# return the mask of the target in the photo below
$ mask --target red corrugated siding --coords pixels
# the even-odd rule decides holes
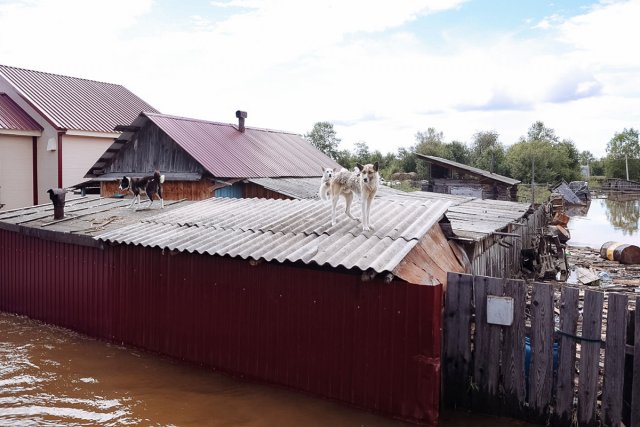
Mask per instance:
[[[132,246],[108,246],[104,250],[48,241],[0,230],[0,310],[17,313],[76,330],[92,336],[140,347],[247,377],[295,388],[403,419],[435,425],[438,419],[441,306],[443,288],[411,285],[401,281],[386,285],[381,281],[361,282],[360,275],[293,266],[265,263],[252,267],[247,261],[183,253],[174,254]]]
[[[41,131],[42,127],[7,95],[3,93],[0,93],[0,129],[27,131]]]

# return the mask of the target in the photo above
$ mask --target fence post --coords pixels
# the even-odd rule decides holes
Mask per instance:
[[[553,361],[553,334],[554,330],[553,285],[541,283],[534,283],[533,288],[531,304],[531,360],[529,372],[529,392],[528,401],[532,410],[532,416],[539,421],[546,421],[548,417],[548,410],[552,395]]]
[[[602,418],[606,426],[619,426],[622,420],[623,393],[626,339],[628,300],[626,295],[609,293],[608,300],[607,326],[603,382]]]
[[[635,314],[634,337],[633,368],[632,392],[631,407],[631,415],[630,413],[631,426],[640,425],[640,296],[635,301],[636,305]]]
[[[601,292],[586,290],[584,302],[583,315],[582,336],[593,341],[586,341],[584,339],[581,343],[581,354],[579,374],[577,419],[580,426],[593,425],[597,425],[596,414],[596,407],[600,346],[602,321],[603,295]]]
[[[443,396],[445,404],[450,407],[462,406],[469,407],[471,360],[471,326],[473,283],[473,276],[456,273],[448,273],[447,282],[447,290],[445,297],[444,317],[443,324],[444,332],[442,381],[443,385]]]
[[[556,400],[552,422],[553,425],[564,426],[570,425],[573,417],[574,397],[575,363],[576,359],[576,339],[568,335],[577,335],[577,325],[579,313],[578,308],[579,289],[573,288],[563,287],[561,294],[560,315],[559,354],[557,379],[556,390],[557,388]]]
[[[526,397],[524,360],[525,362],[525,314],[527,290],[527,285],[524,281],[507,279],[504,284],[505,296],[513,297],[514,305],[514,320],[512,326],[504,328],[504,342],[502,348],[502,374],[504,383],[505,401],[505,413],[514,416],[522,415],[523,404]]]

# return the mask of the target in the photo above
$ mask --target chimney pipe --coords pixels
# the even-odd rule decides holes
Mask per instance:
[[[245,131],[245,126],[244,121],[245,123],[245,118],[247,118],[247,112],[238,110],[237,112],[236,110],[236,116],[238,119],[238,129],[239,131],[244,133]]]
[[[56,188],[48,190],[49,196],[52,201],[54,208],[54,220],[64,219],[64,208],[65,202],[66,190],[62,188]]]

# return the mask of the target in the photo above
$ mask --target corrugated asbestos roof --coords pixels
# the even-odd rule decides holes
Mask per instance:
[[[375,200],[371,219],[377,228],[373,231],[363,234],[360,223],[347,218],[344,212],[340,212],[336,226],[330,225],[330,204],[314,200],[228,199],[212,198],[142,220],[142,224],[135,224],[106,232],[94,238],[104,241],[204,254],[238,257],[248,259],[284,262],[298,262],[336,267],[355,268],[362,270],[372,269],[379,273],[393,271],[430,228],[442,218],[449,205],[447,201],[401,200]],[[354,215],[358,209],[355,203],[352,209]]]
[[[154,108],[124,87],[119,85],[35,71],[0,65],[0,75],[8,81],[26,101],[42,114],[53,126],[59,129],[104,132],[112,132],[116,125],[132,122],[142,111],[158,112]]]
[[[30,116],[21,108],[5,93],[0,93],[0,130],[34,131],[43,131],[42,127]]]
[[[417,153],[415,154],[421,159],[438,164],[445,167],[450,167],[464,171],[470,174],[483,177],[492,180],[501,182],[510,185],[514,185],[520,183],[520,181],[484,170],[446,159],[434,156],[430,156]]]
[[[376,195],[376,205],[378,200],[403,200],[433,202],[446,201],[451,204],[446,215],[451,222],[453,231],[457,236],[479,240],[496,231],[504,230],[510,223],[516,222],[528,212],[530,204],[486,199],[480,199],[472,197],[419,191],[413,192],[405,192],[385,186],[380,186]],[[250,181],[271,190],[299,199],[309,199],[316,198],[321,178],[270,178],[268,179],[251,179]]]
[[[150,113],[143,113],[215,177],[226,178],[296,177],[321,176],[322,167],[340,167],[337,163],[318,150],[300,136],[292,133],[247,127],[245,132],[240,132],[236,125]]]

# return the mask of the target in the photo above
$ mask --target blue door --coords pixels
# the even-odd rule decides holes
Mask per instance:
[[[242,185],[233,185],[231,186],[227,186],[220,188],[215,191],[215,197],[238,198],[242,198]]]

